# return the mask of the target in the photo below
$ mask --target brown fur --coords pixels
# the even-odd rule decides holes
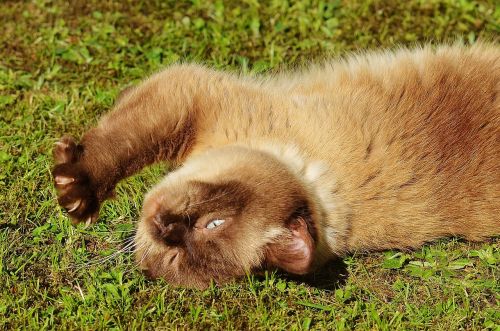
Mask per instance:
[[[59,201],[73,219],[95,222],[101,202],[110,196],[117,182],[156,161],[165,160],[181,165],[148,193],[136,236],[138,264],[153,277],[163,277],[174,284],[204,287],[212,280],[219,282],[262,268],[278,267],[295,274],[309,273],[329,259],[353,251],[414,248],[434,239],[451,235],[481,241],[500,232],[500,48],[496,45],[478,44],[470,47],[446,46],[353,56],[344,61],[326,63],[299,73],[271,78],[243,78],[193,65],[175,65],[157,74],[122,95],[112,111],[101,119],[98,126],[86,133],[78,145],[68,136],[58,143],[54,152],[56,163],[53,173],[59,193]],[[210,220],[220,218],[227,222],[213,229],[205,228]]]

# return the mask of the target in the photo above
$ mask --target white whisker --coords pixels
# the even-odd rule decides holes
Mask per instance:
[[[83,268],[98,265],[103,264],[109,261],[126,252],[131,248],[134,247],[137,249],[137,244],[133,241],[132,241],[120,249],[113,253],[109,255],[93,261],[90,261],[79,266],[76,270],[77,271]]]
[[[144,260],[145,260],[152,250],[153,246],[151,244],[146,250],[142,257],[141,256],[141,260],[137,263],[136,262],[136,267],[140,267],[140,266]]]

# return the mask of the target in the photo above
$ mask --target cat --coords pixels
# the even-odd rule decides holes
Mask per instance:
[[[118,98],[113,109],[85,134],[79,143],[65,135],[54,147],[55,166],[53,172],[59,203],[74,221],[92,223],[97,220],[101,203],[113,195],[113,189],[120,180],[155,162],[167,161],[177,167],[146,194],[135,238],[137,264],[151,278],[161,277],[175,285],[204,288],[212,281],[223,283],[240,276],[269,269],[280,269],[297,276],[311,273],[329,260],[356,251],[415,248],[440,237],[459,236],[472,241],[481,241],[500,233],[500,48],[495,44],[479,43],[471,46],[446,45],[359,54],[313,66],[297,72],[266,77],[242,77],[193,64],[176,64],[125,90]]]

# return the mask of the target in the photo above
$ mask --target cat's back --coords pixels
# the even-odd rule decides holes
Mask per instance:
[[[390,226],[402,220],[426,220],[441,227],[448,220],[446,232],[466,235],[472,240],[488,235],[479,227],[473,227],[470,233],[461,233],[473,222],[484,222],[484,229],[499,228],[500,195],[500,48],[495,45],[478,44],[470,47],[460,46],[425,47],[419,49],[361,55],[312,70],[293,86],[287,86],[303,98],[321,99],[325,109],[308,109],[314,115],[309,122],[311,128],[304,139],[315,157],[328,160],[339,181],[343,197],[360,219],[360,225],[370,231],[369,223],[381,219]]]
[[[443,156],[443,161],[453,158],[466,158],[473,153],[483,152],[499,158],[500,122],[500,46],[484,44],[478,44],[473,46],[442,46],[435,49],[428,47],[410,50],[404,49],[394,52],[382,52],[351,57],[344,61],[313,69],[310,73],[303,75],[303,82],[298,82],[293,89],[295,95],[304,100],[311,99],[311,107],[303,112],[312,128],[305,133],[312,140],[331,141],[332,149],[325,151],[338,153],[340,144],[343,150],[367,159],[377,149],[387,149],[398,146],[432,149]]]

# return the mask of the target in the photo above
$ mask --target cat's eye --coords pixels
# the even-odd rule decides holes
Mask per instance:
[[[224,223],[226,221],[222,219],[215,219],[213,220],[206,225],[207,230],[208,229],[212,229]]]

